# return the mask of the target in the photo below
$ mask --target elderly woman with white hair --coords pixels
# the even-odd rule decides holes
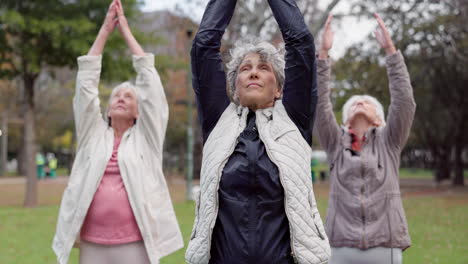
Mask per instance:
[[[373,97],[366,95],[351,97],[343,106],[343,127],[337,124],[330,99],[330,62],[327,56],[333,42],[333,34],[330,27],[332,18],[330,15],[325,26],[317,65],[319,98],[317,109],[317,129],[320,141],[327,154],[330,167],[330,194],[326,223],[326,230],[332,247],[330,264],[365,264],[369,263],[394,264],[402,263],[402,251],[411,245],[408,228],[402,204],[399,183],[400,154],[408,138],[416,107],[409,76],[402,54],[397,51],[381,18],[375,13],[379,28],[375,33],[379,45],[385,50],[391,100],[386,122],[382,105]]]
[[[106,263],[119,264],[159,264],[159,259],[183,247],[183,242],[162,170],[163,144],[168,117],[168,106],[159,76],[154,66],[154,55],[145,53],[133,36],[126,20],[120,0],[114,0],[110,6],[105,20],[93,45],[87,55],[78,58],[78,73],[76,83],[76,91],[73,103],[77,135],[77,153],[68,184],[62,199],[53,247],[60,264],[68,263],[69,254],[76,239],[80,238],[80,264]],[[126,82],[114,88],[110,96],[106,122],[101,114],[98,87],[101,69],[102,52],[107,39],[117,25],[132,54],[133,54],[133,65],[137,73],[136,84]]]
[[[316,74],[314,41],[294,0],[268,0],[269,4],[282,33],[285,43],[286,55],[269,43],[256,40],[237,42],[231,52],[231,59],[227,64],[227,73],[224,72],[220,52],[221,40],[235,9],[236,0],[210,0],[207,6],[198,32],[194,40],[191,53],[192,59],[193,85],[197,97],[198,113],[202,127],[204,144],[201,174],[201,191],[196,195],[196,217],[185,260],[191,264],[218,264],[241,263],[245,264],[326,263],[331,251],[316,204],[310,174],[311,136],[316,100]]]

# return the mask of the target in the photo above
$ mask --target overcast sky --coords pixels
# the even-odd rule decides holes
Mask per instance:
[[[343,18],[341,26],[335,24],[335,33],[334,46],[330,52],[330,56],[337,59],[343,55],[347,47],[362,40],[372,31],[377,27],[375,21],[365,19],[358,21],[354,18]],[[184,2],[184,0],[145,0],[145,4],[142,8],[143,11],[151,11],[168,9],[169,10],[174,10],[175,6]],[[333,12],[346,12],[349,7],[348,1],[341,1],[335,8]],[[203,6],[198,10],[194,10],[194,14],[192,18],[197,22],[200,22],[203,12]],[[319,2],[325,7],[331,0],[327,0]],[[208,3],[208,0],[204,1]]]

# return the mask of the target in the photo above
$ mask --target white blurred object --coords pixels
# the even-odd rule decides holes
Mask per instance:
[[[0,136],[2,136],[2,132],[0,128]]]
[[[196,201],[196,197],[199,195],[200,191],[200,186],[198,185],[194,185],[192,188],[192,195],[191,199],[194,201]]]
[[[18,164],[16,159],[12,159],[12,160],[7,162],[6,166],[6,170],[9,172],[16,172],[18,168]]]
[[[311,154],[312,159],[316,159],[317,160],[321,163],[325,163],[327,160],[327,155],[325,151],[321,150],[314,150],[316,151],[312,151],[312,156]]]

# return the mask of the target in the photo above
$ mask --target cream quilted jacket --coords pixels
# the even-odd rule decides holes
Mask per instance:
[[[330,246],[315,201],[310,174],[311,149],[297,128],[289,117],[280,99],[273,107],[256,111],[256,123],[260,137],[264,144],[268,155],[271,160],[278,168],[285,195],[285,210],[290,224],[291,246],[295,260],[299,263],[310,264],[327,263],[330,255]],[[191,237],[186,254],[186,262],[192,264],[207,264],[210,258],[211,238],[213,228],[216,221],[218,210],[218,187],[223,168],[235,148],[238,136],[245,128],[248,109],[231,103],[223,114],[204,145],[202,164],[200,193],[196,195],[197,204],[196,209],[196,217]]]
[[[139,112],[139,116],[136,125],[126,131],[122,138],[118,153],[118,160],[121,176],[124,183],[133,212],[141,232],[148,255],[152,264],[160,263],[158,259],[183,247],[183,242],[163,173],[162,168],[162,149],[168,117],[168,107],[161,82],[154,66],[154,57],[151,53],[145,56],[133,56],[133,65],[138,74],[136,82]],[[64,192],[60,208],[56,231],[52,246],[60,264],[66,264],[73,245],[80,232],[81,227],[112,152],[114,137],[113,129],[102,118],[98,93],[98,86],[101,68],[101,56],[83,56],[77,59],[79,68],[76,84],[76,92],[73,103],[78,146],[77,153],[68,184]]]

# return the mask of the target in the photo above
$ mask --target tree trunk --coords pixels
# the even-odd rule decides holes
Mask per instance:
[[[36,154],[35,137],[35,125],[34,102],[34,86],[35,78],[27,76],[25,76],[24,79],[25,86],[23,106],[24,121],[23,126],[23,157],[22,161],[24,164],[26,180],[26,185],[24,205],[26,207],[35,207],[37,204],[37,184],[36,165],[35,158]]]
[[[17,166],[17,174],[21,176],[25,176],[26,174],[25,164],[27,164],[24,161],[24,149],[25,151],[24,145],[24,141],[23,139],[20,143],[20,147],[18,152],[17,161],[18,161]],[[24,120],[24,113],[22,113],[21,116],[22,120]],[[22,130],[24,130],[24,125],[22,122],[21,127],[22,125]]]
[[[6,176],[7,171],[6,168],[7,163],[8,143],[8,112],[5,112],[2,117],[2,124],[1,128],[2,134],[0,137],[1,144],[0,153],[0,176]]]
[[[436,159],[436,169],[435,167],[436,173],[436,182],[439,183],[446,179],[450,179],[451,168],[450,167],[450,152],[448,151],[442,151],[442,153],[439,153],[438,157]]]
[[[463,152],[463,144],[456,144],[455,149],[455,160],[454,173],[455,175],[453,179],[453,185],[456,186],[464,186],[464,169],[462,156]]]

